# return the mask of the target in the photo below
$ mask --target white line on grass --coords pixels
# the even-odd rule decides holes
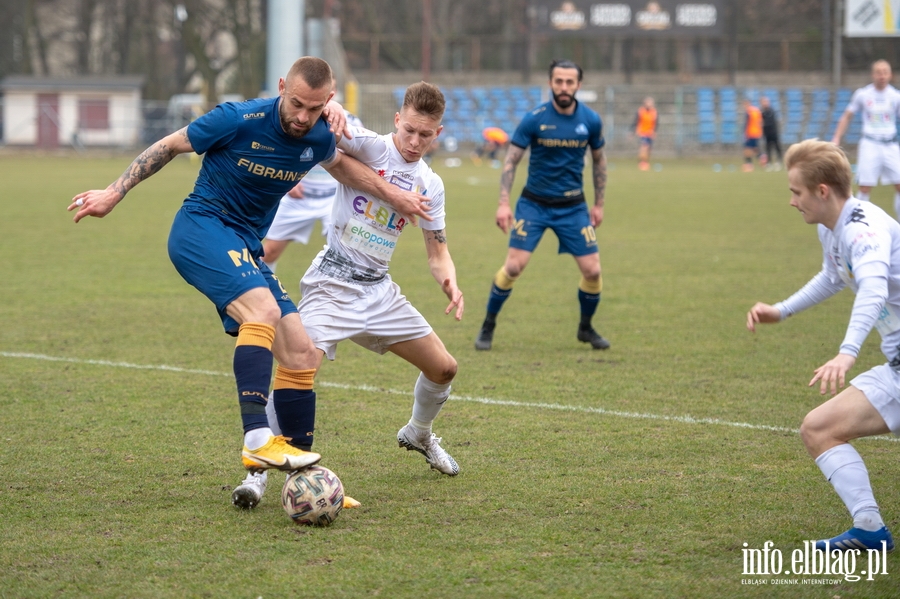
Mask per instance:
[[[782,433],[799,434],[799,430],[787,427],[727,421],[715,418],[697,418],[690,416],[669,416],[649,413],[629,412],[593,407],[577,406],[553,403],[525,402],[452,394],[450,399],[488,405],[507,406],[587,413],[633,419],[642,419],[689,424],[714,425]],[[30,359],[125,368],[232,377],[234,373],[196,369],[192,369],[163,365],[146,365],[100,360],[58,357],[38,354],[0,351],[0,357]],[[367,385],[354,385],[321,381],[316,381],[319,386],[350,390],[410,396],[412,392]],[[866,439],[896,442],[900,439],[886,436],[874,436]]]

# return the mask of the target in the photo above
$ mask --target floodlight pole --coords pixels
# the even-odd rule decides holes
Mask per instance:
[[[304,47],[305,19],[305,0],[268,0],[266,71],[266,90],[269,96],[274,96],[278,94],[278,82],[280,78],[286,76],[294,62],[303,55]]]
[[[835,86],[841,86],[842,52],[843,24],[844,20],[843,9],[843,0],[835,0],[835,7],[833,21],[834,28],[832,50],[833,50],[832,61],[832,84]]]
[[[431,46],[432,24],[432,4],[431,0],[424,0],[422,4],[422,27],[421,50],[421,59],[422,81],[428,81],[430,77],[431,65]]]

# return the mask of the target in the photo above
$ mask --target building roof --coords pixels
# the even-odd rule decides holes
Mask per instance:
[[[4,78],[0,83],[0,90],[8,92],[13,91],[31,91],[50,92],[73,91],[131,91],[142,88],[144,84],[144,76],[78,76],[54,77],[19,75],[13,75]]]

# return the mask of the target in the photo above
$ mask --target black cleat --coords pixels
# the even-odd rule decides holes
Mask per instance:
[[[475,350],[490,350],[492,346],[493,331],[493,327],[489,328],[484,325],[481,329],[475,342]]]
[[[582,342],[590,343],[593,349],[600,349],[604,350],[610,348],[610,343],[592,328],[579,328],[577,335],[577,339]]]

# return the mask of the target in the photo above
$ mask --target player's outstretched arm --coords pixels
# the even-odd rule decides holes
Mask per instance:
[[[104,217],[117,205],[132,188],[145,179],[154,174],[179,154],[193,151],[187,132],[186,127],[156,142],[141,153],[118,179],[103,190],[90,190],[75,195],[67,209],[69,211],[78,209],[73,219],[76,223],[86,216]]]
[[[404,190],[389,183],[379,176],[369,167],[354,158],[336,150],[334,159],[327,163],[323,162],[322,166],[341,184],[367,192],[381,199],[390,205],[415,226],[418,216],[428,221],[434,220],[428,213],[430,209],[428,198],[420,194]]]
[[[423,230],[430,269],[433,276],[449,299],[450,303],[445,310],[445,314],[449,314],[455,308],[455,317],[457,321],[461,320],[464,310],[463,292],[458,288],[455,267],[448,249],[445,230]]]
[[[849,111],[845,111],[840,118],[836,126],[831,142],[839,146],[841,140],[849,125],[850,121],[853,117],[853,113]]]
[[[597,227],[602,223],[604,216],[605,190],[607,182],[607,161],[602,148],[592,150],[592,166],[594,193],[594,203],[590,212],[592,226]]]
[[[495,222],[504,234],[508,233],[513,224],[514,216],[510,207],[510,195],[517,167],[525,152],[524,148],[511,144],[507,152],[501,176],[499,202],[498,208],[496,213]]]
[[[847,372],[855,365],[856,358],[850,355],[839,353],[836,357],[830,360],[825,364],[814,371],[814,375],[809,384],[811,388],[817,381],[820,382],[820,394],[825,395],[829,388],[832,395],[834,395],[845,386],[846,376]]]
[[[750,309],[747,315],[747,329],[754,333],[756,329],[756,324],[763,323],[776,323],[781,321],[782,317],[780,311],[772,305],[758,302]]]

